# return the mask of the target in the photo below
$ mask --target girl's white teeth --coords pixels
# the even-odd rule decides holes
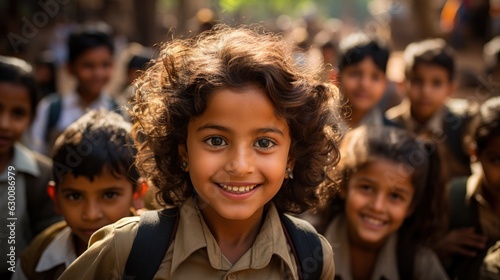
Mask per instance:
[[[380,220],[372,218],[365,216],[364,215],[364,220],[369,223],[377,226],[380,226],[384,224],[384,222]]]
[[[248,192],[256,187],[258,185],[244,186],[231,186],[220,184],[219,184],[224,190],[235,193],[243,193]]]

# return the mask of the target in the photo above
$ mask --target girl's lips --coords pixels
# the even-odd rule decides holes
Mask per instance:
[[[262,184],[243,185],[239,186],[222,184],[216,184],[219,188],[220,189],[220,193],[226,197],[232,200],[243,200],[248,198],[252,196],[262,185]],[[232,190],[235,189],[237,190]]]
[[[387,224],[387,221],[382,219],[377,218],[368,216],[366,215],[361,215],[361,219],[365,225],[371,228],[378,229],[382,228],[383,227]]]

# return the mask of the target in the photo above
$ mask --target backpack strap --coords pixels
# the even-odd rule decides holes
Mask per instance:
[[[46,97],[49,101],[50,103],[48,109],[48,115],[47,124],[45,132],[44,138],[48,143],[48,137],[49,139],[50,132],[56,125],[60,117],[62,109],[62,100],[61,96],[57,93],[53,93]]]
[[[323,256],[322,245],[317,233],[314,229],[306,227],[302,224],[296,222],[293,217],[291,217],[286,214],[280,213],[280,217],[285,235],[294,255],[298,269],[299,279],[307,280],[308,279],[320,279],[323,268]]]
[[[142,214],[140,218],[138,231],[133,243],[132,248],[126,263],[123,279],[146,280],[153,279],[175,235],[179,219],[179,208],[170,208],[159,211],[147,211]],[[156,242],[151,242],[153,240]]]
[[[450,204],[450,228],[475,227],[474,216],[473,210],[470,205],[466,204],[465,197],[466,199],[466,190],[468,177],[459,177],[461,178],[456,178],[451,181],[450,186],[449,198]]]

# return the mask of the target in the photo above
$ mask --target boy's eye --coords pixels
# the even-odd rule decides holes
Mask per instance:
[[[66,198],[69,200],[77,200],[81,199],[82,195],[79,193],[70,193],[66,195]]]
[[[12,113],[15,116],[13,117],[20,118],[24,117],[28,114],[26,110],[19,108],[17,108],[13,110]]]
[[[227,145],[226,141],[221,137],[215,136],[213,137],[211,137],[205,140],[205,144],[206,143],[211,146],[218,147],[223,145]]]
[[[265,138],[263,138],[256,141],[255,146],[257,146],[259,148],[269,149],[275,145],[277,145],[274,142],[269,139]]]
[[[108,199],[112,199],[117,197],[119,194],[116,192],[107,192],[103,194],[104,198]]]

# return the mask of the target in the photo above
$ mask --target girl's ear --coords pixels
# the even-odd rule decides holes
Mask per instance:
[[[54,181],[49,181],[48,185],[47,186],[47,192],[49,196],[53,202],[55,206],[55,209],[58,214],[61,214],[60,206],[58,196],[57,198],[57,193],[56,186]]]
[[[188,158],[188,154],[186,144],[179,144],[178,147],[178,152],[181,158],[182,163],[178,163],[180,164],[182,169],[186,172],[189,171]]]

